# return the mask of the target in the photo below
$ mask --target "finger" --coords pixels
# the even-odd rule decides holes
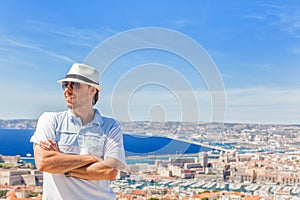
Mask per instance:
[[[42,141],[41,140],[40,145],[44,145],[48,143],[44,141]]]
[[[39,145],[42,149],[46,150],[50,150],[50,145],[48,143],[42,142],[44,143],[40,143],[40,145]]]
[[[47,141],[41,141],[40,144],[40,146],[44,148],[45,149],[46,147],[47,150],[51,150],[50,149],[51,144]]]
[[[58,151],[58,149],[56,145],[52,146],[54,145],[51,145],[51,150],[56,151]]]
[[[56,142],[54,140],[50,139],[48,139],[49,143],[52,145],[56,145]]]
[[[51,139],[48,139],[48,140],[51,145],[51,146],[56,148],[57,146],[56,142]]]
[[[51,139],[48,139],[48,140],[51,145],[51,149],[55,151],[58,151],[58,147],[55,141]]]

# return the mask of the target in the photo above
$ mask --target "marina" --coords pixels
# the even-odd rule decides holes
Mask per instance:
[[[223,182],[219,182],[221,183],[217,183],[215,187],[217,190],[225,190],[227,184]]]
[[[291,195],[300,199],[300,187],[285,186],[273,185],[267,185],[252,183],[245,184],[239,183],[213,182],[211,181],[205,182],[202,180],[185,179],[179,180],[171,180],[167,179],[155,180],[144,179],[138,180],[126,179],[124,180],[118,180],[112,181],[112,187],[115,192],[128,192],[128,190],[137,189],[142,190],[146,190],[150,188],[163,189],[172,189],[176,192],[183,193],[195,193],[202,192],[207,190],[212,191],[240,192],[249,194],[254,195],[259,195],[263,197],[267,197],[274,196],[275,193],[282,192],[287,193]]]
[[[298,195],[300,194],[300,187],[292,187],[291,194]]]
[[[229,190],[234,191],[240,191],[242,188],[242,184],[240,183],[230,183],[229,186]]]
[[[244,188],[246,189],[244,190],[251,192],[253,192],[259,189],[261,186],[257,184],[250,184]]]

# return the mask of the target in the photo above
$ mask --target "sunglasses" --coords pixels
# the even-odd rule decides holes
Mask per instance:
[[[76,90],[80,88],[80,83],[78,82],[63,82],[62,85],[63,90],[65,90],[68,86],[69,84],[71,88],[71,89],[75,89]]]

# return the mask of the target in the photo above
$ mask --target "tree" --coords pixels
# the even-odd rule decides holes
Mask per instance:
[[[198,192],[198,194],[209,193],[210,193],[210,190],[204,190],[206,191]]]
[[[36,197],[41,193],[37,192],[30,192],[29,195],[29,197]]]
[[[6,195],[9,190],[0,190],[0,198],[6,198]]]

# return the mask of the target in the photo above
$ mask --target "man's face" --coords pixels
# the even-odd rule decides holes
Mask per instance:
[[[89,102],[89,96],[90,90],[89,92],[90,87],[87,85],[83,83],[73,82],[64,82],[62,86],[64,90],[64,96],[66,100],[66,103],[68,108],[73,109],[83,108],[87,106],[91,106]]]

